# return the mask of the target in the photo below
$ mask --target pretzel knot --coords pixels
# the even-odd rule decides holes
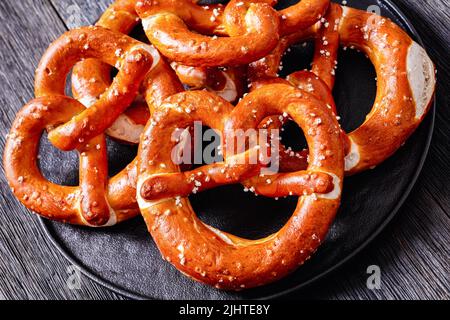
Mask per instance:
[[[67,32],[53,43],[45,53],[36,72],[35,93],[37,97],[57,95],[64,95],[66,77],[76,63],[87,58],[95,58],[117,68],[119,72],[109,88],[87,109],[75,116],[66,123],[59,126],[49,133],[49,140],[57,147],[63,150],[72,150],[78,147],[88,140],[107,130],[114,122],[133,101],[137,94],[141,83],[150,69],[158,65],[160,58],[159,53],[152,47],[142,43],[127,36],[98,27],[86,27]]]
[[[307,93],[283,84],[273,84],[249,94],[233,109],[224,100],[206,92],[189,92],[170,97],[164,105],[164,109],[156,114],[155,121],[147,126],[139,152],[139,176],[137,194],[139,206],[150,231],[164,257],[185,274],[196,280],[213,285],[219,288],[237,290],[262,285],[279,279],[299,266],[314,252],[324,238],[340,203],[344,167],[342,145],[338,123],[323,103]],[[266,238],[254,241],[243,239],[220,231],[206,225],[197,218],[186,197],[194,187],[196,192],[224,184],[241,182],[254,175],[260,164],[234,164],[233,158],[247,156],[224,154],[225,162],[199,168],[194,171],[181,173],[171,160],[172,143],[160,137],[169,137],[174,129],[186,127],[196,121],[201,121],[206,125],[223,131],[224,140],[233,139],[237,129],[255,129],[266,116],[287,113],[305,132],[310,151],[310,162],[306,171],[267,176],[269,186],[263,193],[268,196],[275,197],[294,195],[300,196],[297,207],[291,219],[280,231]],[[319,126],[316,121],[317,116],[322,120]],[[249,112],[249,105],[255,111]]]
[[[140,84],[149,70],[159,63],[159,54],[150,46],[141,43],[127,36],[98,27],[87,27],[67,32],[50,46],[40,63],[36,75],[35,91],[37,98],[24,107],[15,120],[5,148],[4,160],[7,178],[17,197],[28,207],[46,217],[71,223],[92,226],[108,226],[135,216],[138,212],[135,196],[136,177],[137,173],[135,161],[116,176],[108,180],[107,160],[105,139],[103,133],[133,101],[137,94]],[[95,58],[119,69],[118,74],[106,92],[88,109],[75,100],[64,96],[65,80],[73,65],[86,58]],[[57,147],[63,150],[77,149],[80,154],[80,187],[57,186],[44,179],[36,165],[38,143],[43,130],[47,130],[49,140]]]
[[[80,185],[76,187],[61,186],[48,181],[43,177],[37,164],[38,154],[38,147],[41,135],[44,130],[50,131],[58,125],[67,121],[84,111],[85,107],[75,100],[71,98],[59,95],[54,95],[35,99],[22,108],[16,117],[6,143],[4,155],[5,174],[15,195],[25,206],[47,218],[68,223],[92,226],[110,226],[137,215],[139,211],[136,204],[135,195],[135,187],[137,176],[136,167],[133,163],[114,177],[108,180],[107,155],[105,137],[101,134],[87,141],[77,149],[80,156],[79,175]]]

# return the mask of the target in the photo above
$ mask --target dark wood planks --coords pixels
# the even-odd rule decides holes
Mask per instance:
[[[450,195],[448,184],[450,169],[448,158],[450,154],[450,111],[448,107],[450,100],[448,54],[450,47],[450,36],[448,26],[450,22],[449,0],[424,1],[397,0],[393,1],[400,6],[417,28],[439,69],[438,75],[439,83],[437,95],[438,111],[433,144],[423,172],[407,203],[390,225],[369,247],[338,271],[307,289],[290,296],[290,298],[345,299],[450,299],[449,273],[450,268],[448,244],[450,240]],[[45,47],[66,29],[94,23],[111,0],[88,1],[82,0],[13,1],[7,0],[0,3],[0,21],[4,27],[0,32],[2,47],[0,58],[3,63],[0,67],[2,111],[1,109],[0,145],[3,151],[4,137],[16,112],[33,94],[33,72]],[[36,217],[31,217],[16,201],[12,201],[1,173],[0,249],[3,260],[0,264],[0,298],[33,298],[37,299],[54,298],[110,299],[121,297],[83,277],[81,291],[65,290],[67,262],[48,243],[39,230]],[[382,274],[382,289],[374,291],[368,290],[366,286],[366,267],[374,264],[380,266]],[[30,16],[30,10],[34,10],[35,14]]]
[[[0,299],[40,299],[73,298],[96,299],[118,297],[100,286],[83,278],[83,284],[80,290],[72,291],[68,290],[66,284],[68,276],[66,272],[69,264],[53,247],[42,233],[36,217],[30,215],[12,196],[4,177],[2,168],[0,175],[0,206]],[[34,71],[46,47],[61,34],[65,31],[65,26],[49,2],[42,0],[26,0],[22,1],[0,1],[0,41],[1,45],[0,58],[0,81],[1,85],[0,100],[2,107],[0,111],[0,149],[3,153],[5,138],[15,114],[33,95]]]

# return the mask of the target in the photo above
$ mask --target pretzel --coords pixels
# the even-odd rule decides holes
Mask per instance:
[[[387,19],[355,9],[344,7],[339,27],[340,43],[345,46],[354,46],[367,54],[374,65],[377,73],[377,94],[373,108],[362,125],[354,131],[348,134],[351,144],[351,150],[345,160],[345,167],[347,174],[354,174],[375,167],[392,155],[416,129],[430,109],[435,87],[435,69],[433,63],[423,48],[415,42],[398,26]]]
[[[37,99],[29,103],[18,115],[9,136],[4,158],[8,180],[18,198],[29,208],[48,218],[65,222],[90,226],[108,226],[136,216],[139,212],[135,199],[137,170],[135,160],[120,173],[108,181],[105,140],[99,128],[107,129],[109,124],[101,121],[114,122],[119,113],[115,108],[126,108],[136,95],[138,88],[153,63],[158,66],[151,71],[156,74],[165,65],[158,63],[159,55],[150,47],[128,37],[99,27],[87,27],[68,32],[51,45],[40,64],[36,74],[36,93]],[[86,109],[76,101],[64,96],[65,79],[71,67],[83,57],[93,57],[114,65],[120,70],[112,85],[93,107]],[[76,148],[80,153],[80,187],[67,187],[54,185],[43,178],[36,165],[37,152],[36,148],[41,132],[47,128],[49,139],[56,145],[65,150]],[[81,134],[78,140],[63,130],[65,126]],[[119,49],[125,55],[121,58],[115,56]],[[92,110],[87,116],[88,122],[83,120],[83,115]],[[151,97],[157,101],[163,97],[156,95]],[[97,120],[95,116],[102,117],[105,113],[109,116]],[[161,81],[168,80],[163,77],[157,77]],[[60,136],[61,129],[66,136]],[[154,93],[150,87],[149,94]],[[33,194],[40,195],[33,198]]]
[[[245,31],[242,35],[233,37],[209,37],[190,31],[187,25],[193,19],[188,19],[196,12],[185,10],[191,2],[187,0],[171,0],[163,1],[144,0],[137,2],[136,9],[143,22],[144,30],[151,43],[165,56],[171,60],[185,65],[196,66],[201,65],[205,67],[226,66],[235,66],[249,63],[268,54],[276,45],[279,39],[277,14],[270,6],[263,3],[259,4],[251,4],[248,9],[245,20]]]
[[[45,53],[36,72],[35,93],[37,97],[53,95],[64,95],[66,77],[73,66],[82,59],[89,58],[95,58],[117,67],[120,71],[106,92],[88,109],[84,110],[81,114],[76,116],[67,123],[56,128],[49,133],[49,140],[57,147],[63,150],[72,150],[80,145],[85,141],[103,132],[112,125],[117,118],[132,102],[136,96],[140,85],[148,71],[159,63],[159,54],[153,47],[144,44],[127,36],[98,27],[86,27],[67,32],[53,43]]]
[[[301,265],[317,248],[325,236],[339,206],[342,184],[344,164],[342,146],[337,122],[321,101],[308,94],[289,85],[276,84],[266,86],[249,94],[231,112],[225,101],[207,92],[188,92],[170,97],[157,115],[155,123],[147,125],[139,152],[138,203],[147,225],[164,258],[183,273],[196,280],[222,289],[237,290],[263,285],[281,278]],[[273,186],[266,193],[271,196],[280,196],[292,194],[300,196],[298,206],[289,222],[278,232],[266,238],[253,241],[240,238],[215,229],[206,225],[197,218],[184,194],[176,196],[178,190],[184,191],[183,182],[191,186],[190,173],[194,176],[194,184],[200,191],[230,181],[235,183],[246,178],[247,171],[253,173],[254,168],[250,167],[239,170],[229,161],[231,157],[225,153],[225,162],[220,170],[211,171],[207,169],[194,172],[180,173],[170,158],[172,145],[159,137],[167,137],[177,128],[187,126],[194,121],[201,121],[211,128],[224,128],[224,137],[233,137],[234,130],[255,128],[267,115],[287,113],[307,132],[307,139],[310,146],[310,164],[307,171],[292,173],[288,176],[273,175]],[[177,186],[168,182],[176,178]],[[317,117],[323,121],[317,126]],[[257,111],[248,112],[249,108]],[[314,118],[308,115],[317,114]],[[239,174],[234,175],[236,169]]]
[[[367,54],[374,65],[377,73],[377,95],[372,109],[363,124],[345,137],[346,150],[345,167],[346,175],[352,175],[375,167],[391,156],[417,128],[429,110],[435,89],[435,69],[431,60],[423,48],[415,42],[399,27],[388,19],[352,8],[331,4],[329,12],[335,19],[325,20],[309,29],[292,35],[279,45],[276,51],[265,60],[252,64],[249,73],[254,81],[265,76],[273,76],[275,68],[281,58],[280,52],[290,43],[311,38],[316,38],[316,46],[322,46],[314,52],[313,71],[326,81],[331,88],[334,83],[334,58],[336,37],[331,30],[337,30],[341,46],[356,48]],[[328,35],[324,41],[320,26],[324,24],[328,26]]]
[[[135,198],[137,173],[135,161],[116,176],[108,180],[106,141],[104,135],[100,134],[77,148],[80,155],[80,185],[75,187],[57,185],[45,179],[37,166],[38,152],[38,147],[41,135],[44,130],[51,131],[56,126],[67,121],[85,110],[84,106],[74,99],[60,95],[54,95],[37,98],[24,106],[15,119],[7,139],[4,154],[4,165],[6,177],[14,194],[25,206],[49,219],[74,224],[89,226],[110,226],[133,217],[139,213]]]

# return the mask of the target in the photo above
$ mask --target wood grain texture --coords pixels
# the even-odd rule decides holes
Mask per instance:
[[[431,149],[426,164],[417,184],[405,205],[391,224],[372,244],[338,271],[308,288],[287,297],[296,299],[450,299],[450,258],[448,244],[450,240],[450,192],[448,186],[450,171],[449,157],[450,153],[450,112],[448,108],[450,96],[450,69],[448,62],[450,47],[450,11],[450,0],[430,0],[426,1],[394,0],[415,25],[438,68],[437,113],[435,132]],[[94,23],[111,0],[88,1],[84,0],[5,0],[0,2],[0,34],[1,52],[0,78],[1,82],[0,101],[3,107],[0,111],[0,151],[4,148],[5,137],[16,112],[32,97],[34,69],[48,44],[68,28]],[[0,299],[121,299],[123,298],[83,276],[80,290],[68,290],[66,284],[68,263],[52,246],[41,232],[36,217],[30,215],[11,195],[4,178],[0,172]],[[382,273],[382,286],[380,290],[371,291],[366,288],[366,268],[370,265],[379,265]]]

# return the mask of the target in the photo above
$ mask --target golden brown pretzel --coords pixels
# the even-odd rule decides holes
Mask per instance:
[[[340,20],[339,27],[340,43],[345,46],[354,46],[367,54],[374,65],[377,75],[377,93],[373,108],[362,125],[354,131],[348,134],[351,144],[351,151],[346,157],[345,165],[347,174],[354,174],[375,167],[392,155],[417,128],[429,110],[435,89],[435,69],[433,63],[423,48],[415,42],[398,26],[388,19],[379,17],[369,13],[343,6],[343,14]]]
[[[25,206],[47,218],[68,223],[90,226],[110,226],[135,216],[139,213],[135,197],[136,173],[136,165],[132,164],[116,176],[108,180],[106,145],[104,135],[99,135],[86,142],[77,149],[80,155],[80,184],[76,187],[61,186],[48,181],[42,175],[37,165],[39,140],[44,130],[50,131],[56,126],[69,120],[86,109],[80,103],[71,98],[60,95],[53,95],[35,99],[22,108],[15,120],[9,133],[4,152],[4,166],[7,179],[14,194]]]
[[[233,37],[210,37],[189,31],[188,27],[191,15],[184,14],[185,10],[179,9],[182,3],[193,3],[187,0],[170,0],[161,2],[156,0],[143,0],[136,3],[136,9],[143,22],[144,30],[151,43],[164,55],[173,61],[192,66],[235,66],[249,63],[269,53],[276,45],[279,39],[277,14],[268,4],[251,4],[247,11],[245,21],[245,32],[241,35]]]
[[[267,56],[249,65],[249,78],[252,88],[258,87],[266,82],[270,79],[278,78],[278,74],[282,58],[285,52],[291,45],[311,38],[315,38],[315,49],[312,64],[312,72],[328,85],[331,91],[334,85],[335,73],[339,43],[339,38],[338,23],[343,11],[339,5],[331,5],[324,16],[320,20],[317,24],[308,29],[303,29],[285,36],[280,41],[275,49]],[[314,82],[312,88],[308,90],[314,93]],[[296,81],[299,86],[303,84],[300,82]],[[301,89],[307,89],[306,87]]]
[[[55,95],[64,95],[66,78],[70,70],[76,63],[85,58],[96,58],[118,68],[119,72],[111,85],[92,106],[73,118],[67,123],[56,128],[49,133],[49,139],[54,145],[63,150],[71,150],[81,145],[85,141],[103,132],[112,125],[117,118],[130,105],[137,95],[140,85],[150,68],[159,64],[160,55],[152,46],[144,44],[125,35],[99,27],[85,27],[75,30],[69,31],[54,42],[45,53],[36,72],[35,93],[37,97]]]
[[[345,47],[357,48],[367,54],[374,65],[377,73],[377,95],[372,109],[361,126],[347,135],[348,145],[346,154],[346,174],[351,175],[377,166],[393,154],[415,130],[428,112],[432,100],[435,87],[435,71],[433,63],[423,48],[415,42],[398,26],[386,18],[355,9],[332,4],[329,10],[334,18],[329,21],[325,18],[320,25],[328,23],[328,30],[322,31],[328,33],[326,47],[334,47],[337,40],[333,30],[337,30],[340,44]],[[334,50],[323,48],[323,37],[318,24],[309,29],[289,36],[266,60],[254,63],[250,68],[251,79],[255,81],[266,75],[273,76],[276,71],[276,67],[281,59],[281,54],[289,43],[310,38],[316,38],[316,46],[322,45],[320,49],[316,50],[313,65],[313,71],[325,79],[329,86],[334,85]],[[324,50],[325,55],[319,53]],[[330,52],[329,57],[326,52]]]
[[[337,114],[334,100],[331,91],[334,85],[334,79],[339,41],[337,25],[341,12],[341,6],[329,6],[325,16],[316,25],[309,29],[305,30],[301,30],[283,37],[275,49],[267,56],[250,64],[248,68],[248,74],[250,85],[250,89],[254,90],[268,84],[279,83],[291,84],[300,89],[306,91],[325,102],[328,108],[335,114]],[[284,54],[290,45],[309,38],[315,38],[315,52],[312,64],[312,72],[306,71],[298,71],[291,74],[285,80],[278,77],[278,72],[282,66],[281,61]],[[280,168],[281,172],[285,172],[302,170],[308,167],[307,158],[308,151],[295,152],[280,145]],[[281,128],[287,119],[276,117],[270,117],[264,122],[264,126],[268,125],[272,128]],[[244,183],[250,188],[257,187],[257,179],[252,179],[251,186],[248,181]],[[343,134],[344,142],[344,147],[346,151],[349,147],[349,142],[344,132]],[[264,179],[259,179],[262,185],[264,185]]]
[[[29,103],[18,116],[9,137],[4,157],[8,180],[18,198],[22,200],[28,207],[46,217],[71,223],[97,226],[110,225],[137,215],[139,211],[136,202],[136,161],[132,162],[120,173],[108,181],[107,174],[106,149],[103,135],[94,136],[100,128],[107,129],[109,124],[102,123],[102,119],[93,118],[99,127],[92,127],[78,118],[91,109],[86,110],[76,101],[64,96],[64,80],[71,67],[81,58],[85,56],[101,59],[111,64],[120,63],[119,73],[112,86],[104,95],[102,108],[112,108],[106,110],[92,109],[94,113],[87,116],[95,117],[95,113],[107,112],[110,118],[104,120],[114,122],[118,111],[114,109],[133,100],[139,85],[153,62],[157,65],[150,73],[157,76],[158,82],[163,87],[172,81],[170,74],[165,72],[164,66],[170,67],[152,60],[152,53],[159,58],[154,49],[124,35],[96,27],[88,27],[68,32],[51,46],[41,62],[36,77],[36,94],[39,98]],[[67,122],[75,124],[75,131],[81,121],[81,130],[88,129],[88,133],[74,142],[81,155],[80,174],[80,187],[73,188],[58,186],[50,183],[42,177],[35,163],[37,156],[37,142],[42,131],[46,128],[56,145],[69,149],[74,138],[67,133],[68,142],[62,141],[56,130],[61,130],[61,125]],[[147,93],[149,101],[159,102],[167,92],[149,87]],[[39,194],[43,201],[37,205],[29,198],[29,194]],[[125,54],[124,58],[115,57],[116,50],[120,50]],[[25,151],[17,147],[21,143],[26,145]],[[67,56],[64,65],[57,62]],[[21,158],[26,158],[28,162],[24,166]],[[114,94],[118,90],[120,99]],[[22,142],[29,137],[31,141]]]
[[[177,69],[180,79],[186,84],[195,88],[205,88],[220,95],[230,101],[236,100],[243,92],[242,74],[234,68],[227,71],[223,71],[216,69],[196,67],[187,67],[178,65]],[[88,107],[95,103],[99,96],[111,85],[111,66],[95,59],[87,59],[75,65],[72,75],[72,90],[75,98]],[[148,108],[143,98],[139,98],[122,114],[105,133],[121,141],[138,144],[140,135],[149,117]],[[102,15],[96,25],[126,34],[130,33],[140,21],[135,9],[137,0],[116,0]],[[147,97],[154,101],[150,96],[155,95],[165,98],[184,89],[171,70],[166,65],[166,60],[162,58],[156,70],[150,72],[147,76],[148,80],[143,87],[147,86]],[[222,5],[214,5],[200,11],[200,15],[196,18],[199,22],[196,26],[202,30],[201,19],[206,10],[212,15],[214,10],[220,9]]]
[[[224,289],[238,290],[262,285],[279,279],[296,269],[315,251],[325,236],[339,206],[343,176],[343,158],[342,143],[337,122],[322,102],[307,93],[284,84],[274,84],[250,93],[231,113],[225,101],[207,92],[190,92],[170,97],[156,117],[157,121],[147,126],[139,152],[138,203],[148,227],[164,258],[173,264],[183,273],[196,280]],[[292,173],[290,177],[274,176],[274,186],[265,193],[271,196],[300,195],[298,206],[289,222],[278,232],[266,238],[254,241],[244,239],[222,232],[204,224],[196,217],[187,198],[173,197],[173,185],[165,183],[167,176],[178,175],[179,170],[170,159],[172,145],[159,137],[169,137],[174,129],[187,126],[197,119],[212,128],[221,127],[226,117],[224,136],[232,136],[235,129],[254,129],[267,116],[286,112],[305,130],[310,148],[310,164],[307,172]],[[194,185],[201,189],[204,182],[209,188],[216,177],[196,172]],[[246,169],[233,176],[235,167],[231,164],[225,167],[230,170],[228,179],[236,182],[245,177]],[[161,192],[156,195],[151,191],[157,178],[160,183],[156,188],[169,196],[161,199]],[[220,170],[218,181],[222,184],[224,170]],[[311,193],[317,187],[321,187],[322,193]],[[316,123],[318,118],[322,120],[320,124]],[[285,183],[277,183],[280,178]],[[185,179],[190,176],[185,172]],[[254,170],[249,166],[248,171]]]

